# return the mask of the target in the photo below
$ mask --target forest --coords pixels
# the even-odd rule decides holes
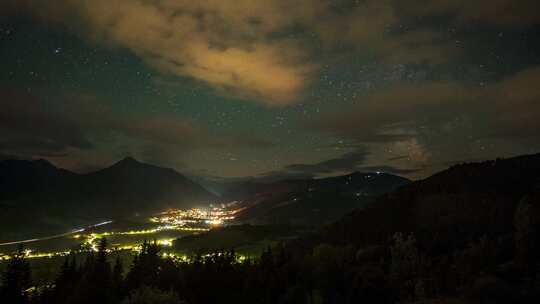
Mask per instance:
[[[284,243],[266,249],[258,259],[240,259],[233,249],[217,251],[206,255],[194,255],[186,262],[160,256],[160,246],[154,242],[145,242],[131,264],[125,266],[119,258],[112,260],[107,252],[107,240],[103,238],[96,253],[91,253],[83,260],[67,257],[59,270],[56,280],[47,286],[32,287],[31,269],[22,251],[10,261],[2,277],[1,303],[26,304],[99,303],[161,303],[349,303],[536,303],[540,298],[540,274],[538,264],[538,240],[530,214],[531,205],[524,202],[516,212],[515,232],[511,239],[493,239],[485,236],[461,249],[449,253],[436,256],[423,251],[413,234],[395,233],[386,246],[373,246],[361,248],[320,244],[310,249]]]

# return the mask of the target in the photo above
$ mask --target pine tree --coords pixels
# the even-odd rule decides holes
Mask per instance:
[[[124,285],[123,274],[124,270],[122,261],[119,256],[117,256],[115,262],[112,273],[112,277],[111,279],[112,283],[112,287],[114,291],[115,296],[117,300],[121,299],[124,295]]]
[[[55,301],[55,303],[68,303],[74,290],[78,283],[79,279],[77,275],[76,262],[75,257],[70,258],[66,257],[60,269],[58,276],[55,281],[53,293]]]
[[[159,279],[159,274],[162,261],[159,253],[162,247],[158,245],[156,241],[149,243],[146,240],[142,245],[140,253],[134,260],[130,271],[127,276],[126,280],[127,290],[128,292],[138,288],[144,285],[151,286],[155,286]]]
[[[83,304],[88,303],[104,303],[102,304],[112,303],[114,299],[112,292],[113,290],[111,282],[111,272],[110,265],[107,260],[107,241],[102,238],[98,247],[98,251],[95,255],[91,253],[88,257],[86,263],[82,269],[81,273],[82,277],[75,290],[73,303]]]
[[[9,262],[2,276],[2,285],[0,291],[0,303],[21,304],[28,303],[28,297],[27,290],[30,286],[31,282],[31,273],[29,264],[25,258],[25,254],[23,249],[21,246]]]
[[[405,298],[415,300],[415,292],[416,286],[419,282],[420,258],[416,243],[416,237],[411,233],[406,237],[400,232],[396,232],[393,237],[393,243],[391,247],[391,274],[396,285],[397,284],[401,295]]]

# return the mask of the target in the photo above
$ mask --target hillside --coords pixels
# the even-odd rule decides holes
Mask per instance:
[[[309,226],[320,226],[334,221],[351,211],[365,206],[379,195],[390,192],[411,182],[406,179],[398,176],[382,173],[364,173],[357,172],[347,175],[327,178],[315,179],[282,181],[268,184],[255,184],[250,192],[255,193],[240,201],[245,209],[238,217],[238,221],[260,224],[287,224]]]
[[[283,285],[283,290],[290,290],[289,286],[297,286],[315,281],[315,289],[320,288],[329,303],[502,303],[536,303],[540,297],[540,154],[458,165],[420,181],[413,182],[375,200],[365,208],[356,210],[334,223],[318,231],[286,243],[284,248],[274,254],[273,272],[294,274],[296,279]],[[261,259],[268,259],[272,252],[262,254]],[[310,273],[305,279],[304,273],[314,270]],[[284,263],[280,256],[288,257]]]
[[[316,236],[314,242],[324,242],[336,244],[354,244],[358,246],[364,246],[372,244],[382,244],[388,241],[394,232],[414,233],[419,241],[430,250],[443,251],[465,246],[469,242],[484,236],[491,237],[501,237],[509,235],[513,232],[515,211],[520,202],[538,192],[540,185],[540,154],[475,163],[457,165],[423,180],[412,183],[379,198],[366,208],[352,212],[334,224],[325,228],[323,232]]]
[[[132,158],[126,158],[107,168],[87,174],[76,174],[56,167],[44,160],[30,161],[8,161],[0,162],[0,201],[2,228],[0,239],[6,239],[18,235],[24,235],[28,232],[63,231],[62,229],[75,227],[79,225],[117,217],[130,216],[144,212],[156,212],[171,207],[191,207],[216,201],[216,197],[197,184],[172,169],[162,168],[139,162]]]
[[[315,232],[296,238],[291,228],[285,225],[252,226],[240,225],[213,229],[207,233],[179,238],[173,242],[172,249],[186,257],[179,259],[163,258],[160,245],[145,242],[125,277],[116,274],[116,284],[103,287],[111,294],[125,286],[134,289],[147,284],[163,290],[175,289],[191,303],[214,303],[219,300],[228,303],[450,303],[462,304],[483,303],[537,303],[540,298],[540,243],[540,154],[502,160],[458,165],[426,179],[398,187],[395,191],[375,198],[370,204]],[[320,195],[327,193],[351,194],[349,186],[355,184],[355,197],[365,181],[377,178],[369,174],[355,174],[326,180],[283,182],[273,189],[270,185],[267,195],[281,195],[302,190]],[[88,275],[95,273],[91,266],[96,261],[88,258],[83,267],[64,265],[74,273],[83,272],[73,280],[80,289],[102,281],[102,275],[87,281]],[[73,281],[56,280],[65,285],[56,285],[53,290],[62,297]],[[106,242],[101,242],[97,256],[107,257]],[[273,209],[288,208],[296,203],[276,203]],[[61,271],[58,278],[63,278],[65,272]],[[79,288],[70,294],[77,296]],[[109,265],[104,258],[101,265]],[[121,267],[114,267],[120,275]]]

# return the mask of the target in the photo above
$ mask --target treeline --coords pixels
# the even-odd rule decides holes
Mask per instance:
[[[540,298],[540,278],[538,248],[538,236],[526,204],[516,211],[516,227],[513,235],[495,238],[483,237],[462,248],[440,255],[434,256],[424,252],[413,234],[395,233],[387,244],[360,248],[322,244],[310,249],[281,244],[265,250],[258,260],[240,260],[233,250],[216,252],[209,255],[196,255],[188,262],[165,258],[160,253],[160,246],[155,243],[144,243],[140,252],[125,270],[120,259],[112,261],[106,250],[106,239],[101,240],[98,252],[89,254],[82,263],[73,257],[66,258],[55,281],[49,285],[32,288],[30,268],[22,253],[12,259],[3,276],[0,302],[13,304],[128,303],[306,303],[537,303]]]
[[[162,257],[158,244],[145,242],[131,265],[124,265],[107,253],[104,239],[98,251],[81,260],[67,258],[55,281],[46,286],[34,286],[28,264],[22,252],[12,259],[3,275],[0,290],[0,303],[19,304],[124,303],[177,303],[198,304],[215,303],[300,304],[339,303],[431,303],[436,304],[471,303],[540,303],[540,154],[511,159],[457,166],[383,196],[367,208],[356,211],[316,233],[265,250],[259,258],[240,262],[234,251],[219,251],[206,256],[194,255],[189,262]],[[183,242],[175,242],[180,248]]]

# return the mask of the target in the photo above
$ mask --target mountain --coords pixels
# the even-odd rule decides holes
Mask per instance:
[[[530,201],[536,211],[530,215],[536,218],[536,223],[540,222],[538,194],[540,190],[540,154],[505,159],[457,165],[423,180],[414,182],[382,196],[365,208],[354,211],[335,223],[327,227],[307,243],[353,244],[359,247],[387,242],[395,232],[413,233],[426,250],[441,251],[462,248],[472,241],[476,241],[482,237],[493,238],[501,240],[510,239],[515,227],[515,214],[519,204]]]
[[[0,161],[0,201],[22,195],[28,192],[42,191],[60,183],[71,177],[77,176],[76,174],[66,170],[57,168],[45,160],[41,159],[32,161],[20,160],[12,160]]]
[[[163,168],[139,162],[132,158],[126,158],[109,167],[89,174],[83,175],[78,183],[80,187],[75,187],[78,193],[85,194],[90,200],[86,200],[89,204],[104,203],[106,208],[110,208],[111,204],[118,205],[120,211],[125,212],[126,203],[129,202],[129,208],[140,212],[147,211],[157,211],[172,207],[195,207],[213,202],[218,199],[202,187],[172,169]]]
[[[15,233],[22,236],[27,231],[37,232],[52,231],[61,231],[66,228],[94,222],[98,219],[107,219],[124,216],[129,216],[142,212],[155,212],[172,207],[191,207],[208,204],[218,199],[203,188],[172,169],[163,168],[139,162],[132,158],[126,158],[109,167],[98,171],[86,174],[78,174],[62,169],[57,168],[45,160],[26,161],[20,160],[0,161],[0,201],[2,232],[0,239],[7,238]]]
[[[316,231],[287,242],[278,254],[290,258],[286,263],[281,260],[271,268],[274,273],[285,273],[290,277],[298,277],[297,281],[287,281],[288,286],[297,286],[308,282],[317,286],[329,286],[330,299],[354,299],[351,303],[363,302],[372,303],[536,303],[540,295],[540,154],[457,165],[423,180],[413,182],[378,198],[364,208],[355,210],[339,220]],[[269,257],[276,250],[263,252],[261,260]],[[313,268],[315,275],[307,279],[304,275]]]
[[[332,222],[356,208],[360,208],[366,205],[379,195],[389,192],[409,183],[407,179],[394,175],[382,173],[364,173],[356,172],[348,175],[318,179],[290,180],[265,184],[253,183],[243,192],[233,190],[230,196],[240,200],[238,203],[243,210],[237,217],[239,221],[256,224],[286,224],[306,226],[318,226]]]

